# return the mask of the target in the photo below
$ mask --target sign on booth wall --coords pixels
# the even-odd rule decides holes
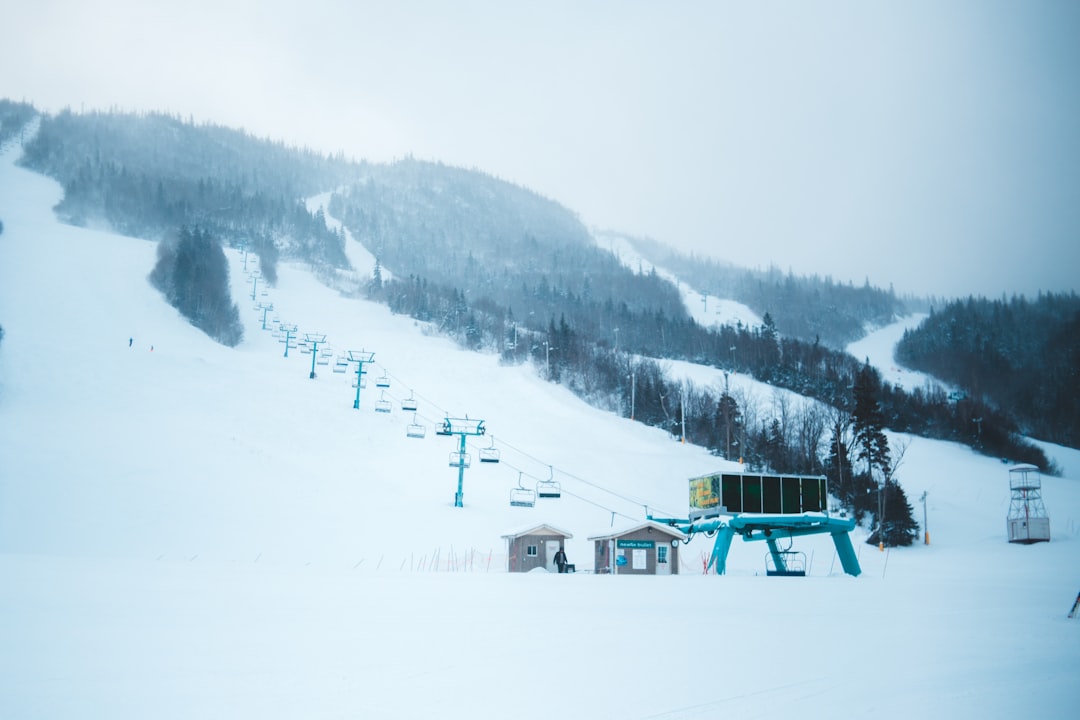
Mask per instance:
[[[643,570],[647,569],[647,551],[644,549],[635,549],[632,550],[632,568],[636,570]]]

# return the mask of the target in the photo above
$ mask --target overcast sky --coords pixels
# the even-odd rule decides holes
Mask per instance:
[[[261,136],[380,162],[410,155],[479,169],[558,199],[591,226],[655,238],[677,248],[752,267],[769,266],[894,288],[901,293],[960,295],[1076,290],[1080,261],[1080,1],[949,0],[789,2],[697,2],[456,0],[451,2],[250,1],[0,0],[0,97],[31,102],[41,108],[158,110],[245,129]]]

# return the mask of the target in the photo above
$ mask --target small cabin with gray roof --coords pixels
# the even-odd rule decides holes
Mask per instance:
[[[555,553],[564,546],[565,541],[573,537],[571,534],[548,524],[540,524],[521,529],[502,536],[507,542],[507,572],[528,572],[538,568],[543,568],[551,572],[558,572],[555,563]]]
[[[595,572],[603,574],[632,575],[667,575],[678,574],[680,545],[687,540],[687,536],[673,527],[651,521],[647,521],[641,524],[605,534],[589,537],[594,543]]]

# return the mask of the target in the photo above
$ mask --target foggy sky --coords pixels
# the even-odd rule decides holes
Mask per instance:
[[[504,0],[437,2],[146,2],[139,0],[0,0],[0,97],[28,101],[47,111],[93,109],[154,110],[235,127],[297,145],[383,162],[407,155],[475,168],[528,187],[569,206],[590,226],[655,238],[675,247],[750,267],[768,267],[887,287],[906,293],[953,296],[1076,290],[1080,255],[1080,3],[1010,0],[770,2],[515,2]]]

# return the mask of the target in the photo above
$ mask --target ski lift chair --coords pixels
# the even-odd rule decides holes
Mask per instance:
[[[521,477],[522,473],[519,472],[518,487],[512,489],[510,493],[510,505],[514,507],[534,507],[536,499],[536,491],[523,487],[521,483]]]
[[[426,435],[426,426],[418,423],[415,414],[414,415],[413,422],[406,426],[406,435],[410,438],[423,439]]]
[[[459,467],[464,468],[469,468],[471,464],[471,455],[468,453],[463,453],[455,451],[449,454],[449,466],[457,468]]]
[[[561,497],[561,486],[557,481],[549,480],[542,480],[537,483],[536,489],[536,493],[539,498],[557,499]]]
[[[548,480],[541,480],[537,482],[536,489],[536,493],[539,498],[557,499],[561,497],[561,484],[553,479],[553,469],[549,465],[549,470],[550,476]]]
[[[494,447],[494,438],[492,435],[491,440],[491,447],[480,449],[478,455],[481,463],[498,463],[500,460],[500,451]]]
[[[413,395],[410,391],[410,395],[408,398],[402,399],[401,403],[401,407],[403,411],[410,411],[415,412],[417,409],[417,401],[413,397]]]
[[[772,553],[766,553],[766,576],[802,577],[806,576],[806,558],[803,552],[787,550],[777,552],[775,558]]]
[[[392,403],[385,398],[385,393],[382,393],[380,400],[376,401],[375,406],[375,412],[390,413],[392,408]]]
[[[777,540],[769,540],[769,551],[766,556],[766,576],[802,577],[806,575],[806,559],[804,553],[791,550],[794,542],[790,533],[787,537],[786,547],[780,548],[777,543],[784,541],[782,536]]]

